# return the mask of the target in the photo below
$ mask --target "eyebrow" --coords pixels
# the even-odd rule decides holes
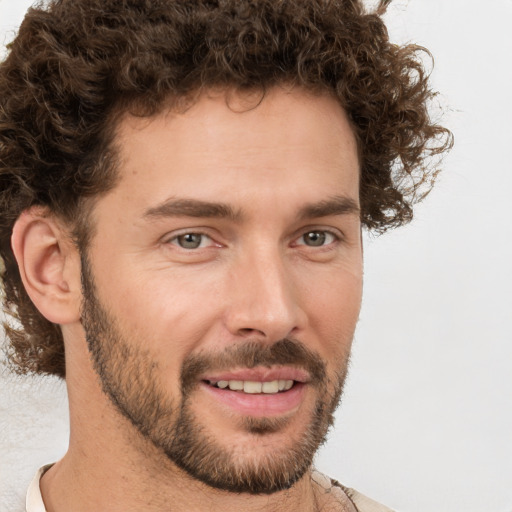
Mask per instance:
[[[145,218],[187,217],[228,219],[239,223],[243,218],[242,211],[233,209],[230,205],[223,203],[211,202],[193,199],[170,199],[157,206],[147,209],[144,213]],[[314,203],[307,204],[300,208],[298,214],[298,218],[302,220],[306,219],[340,215],[354,214],[359,216],[360,212],[360,208],[354,199],[344,196],[332,196],[334,197]]]
[[[319,218],[321,217],[343,215],[360,215],[360,208],[355,200],[346,196],[334,196],[330,198],[316,203],[307,204],[301,208],[298,215],[300,219]]]
[[[179,217],[216,218],[225,218],[237,222],[241,220],[242,216],[241,212],[233,209],[231,206],[223,203],[210,202],[192,199],[170,199],[157,206],[147,209],[144,214],[144,218]]]

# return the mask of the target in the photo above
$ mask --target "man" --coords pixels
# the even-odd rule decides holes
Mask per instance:
[[[450,133],[430,120],[427,108],[432,94],[415,48],[391,45],[381,18],[386,2],[374,13],[366,13],[358,0],[231,1],[125,0],[57,0],[29,11],[0,71],[0,163],[2,215],[0,238],[6,311],[22,325],[6,325],[11,361],[19,372],[59,375],[67,380],[71,429],[69,450],[62,460],[39,470],[27,494],[27,512],[157,510],[381,511],[390,510],[312,470],[312,458],[325,437],[341,395],[361,299],[362,275],[361,226],[380,231],[410,221],[413,202],[426,192],[435,170],[428,168],[428,158],[449,148]]]

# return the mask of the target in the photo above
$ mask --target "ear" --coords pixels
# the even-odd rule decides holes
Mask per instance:
[[[23,212],[15,224],[11,241],[13,250],[24,287],[32,301],[43,316],[53,323],[63,325],[79,321],[81,300],[80,261],[78,251],[72,241],[69,232],[61,221],[42,207],[33,207]]]

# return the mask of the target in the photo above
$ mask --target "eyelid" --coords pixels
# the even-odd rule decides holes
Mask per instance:
[[[307,226],[306,228],[302,228],[298,234],[293,237],[292,242],[293,245],[297,245],[309,247],[316,249],[326,248],[332,245],[333,243],[343,241],[345,237],[343,233],[338,229],[332,227],[312,226]],[[312,232],[320,232],[325,233],[332,236],[336,240],[325,245],[316,247],[312,246],[308,246],[304,243],[297,244],[298,239],[299,240],[307,234]]]
[[[204,249],[212,245],[213,240],[207,235],[200,233],[185,233],[185,234],[174,236],[168,243],[175,245],[180,249],[188,251],[196,250],[200,249]],[[189,247],[191,248],[183,247],[180,243],[180,239],[188,235],[195,235],[200,237],[200,241],[199,246],[195,247]],[[210,243],[207,243],[209,239]]]
[[[173,243],[180,237],[184,236],[188,234],[192,234],[199,235],[203,237],[207,238],[212,242],[208,246],[195,249],[196,251],[200,249],[206,249],[213,246],[220,247],[224,245],[217,241],[208,229],[199,227],[200,228],[184,228],[180,230],[168,233],[161,239],[163,244],[169,244],[174,246],[180,249],[189,252],[193,249],[187,249],[180,247],[177,243]]]

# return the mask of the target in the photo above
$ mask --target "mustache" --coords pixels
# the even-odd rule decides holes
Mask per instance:
[[[181,382],[183,393],[187,392],[196,385],[200,376],[209,371],[227,370],[238,367],[250,368],[259,367],[270,367],[279,365],[292,366],[306,370],[310,375],[312,384],[320,385],[326,381],[326,372],[325,365],[320,356],[308,348],[301,342],[290,338],[286,338],[269,345],[265,343],[254,341],[250,341],[228,347],[220,352],[212,353],[201,353],[191,355],[184,361],[181,372]]]

